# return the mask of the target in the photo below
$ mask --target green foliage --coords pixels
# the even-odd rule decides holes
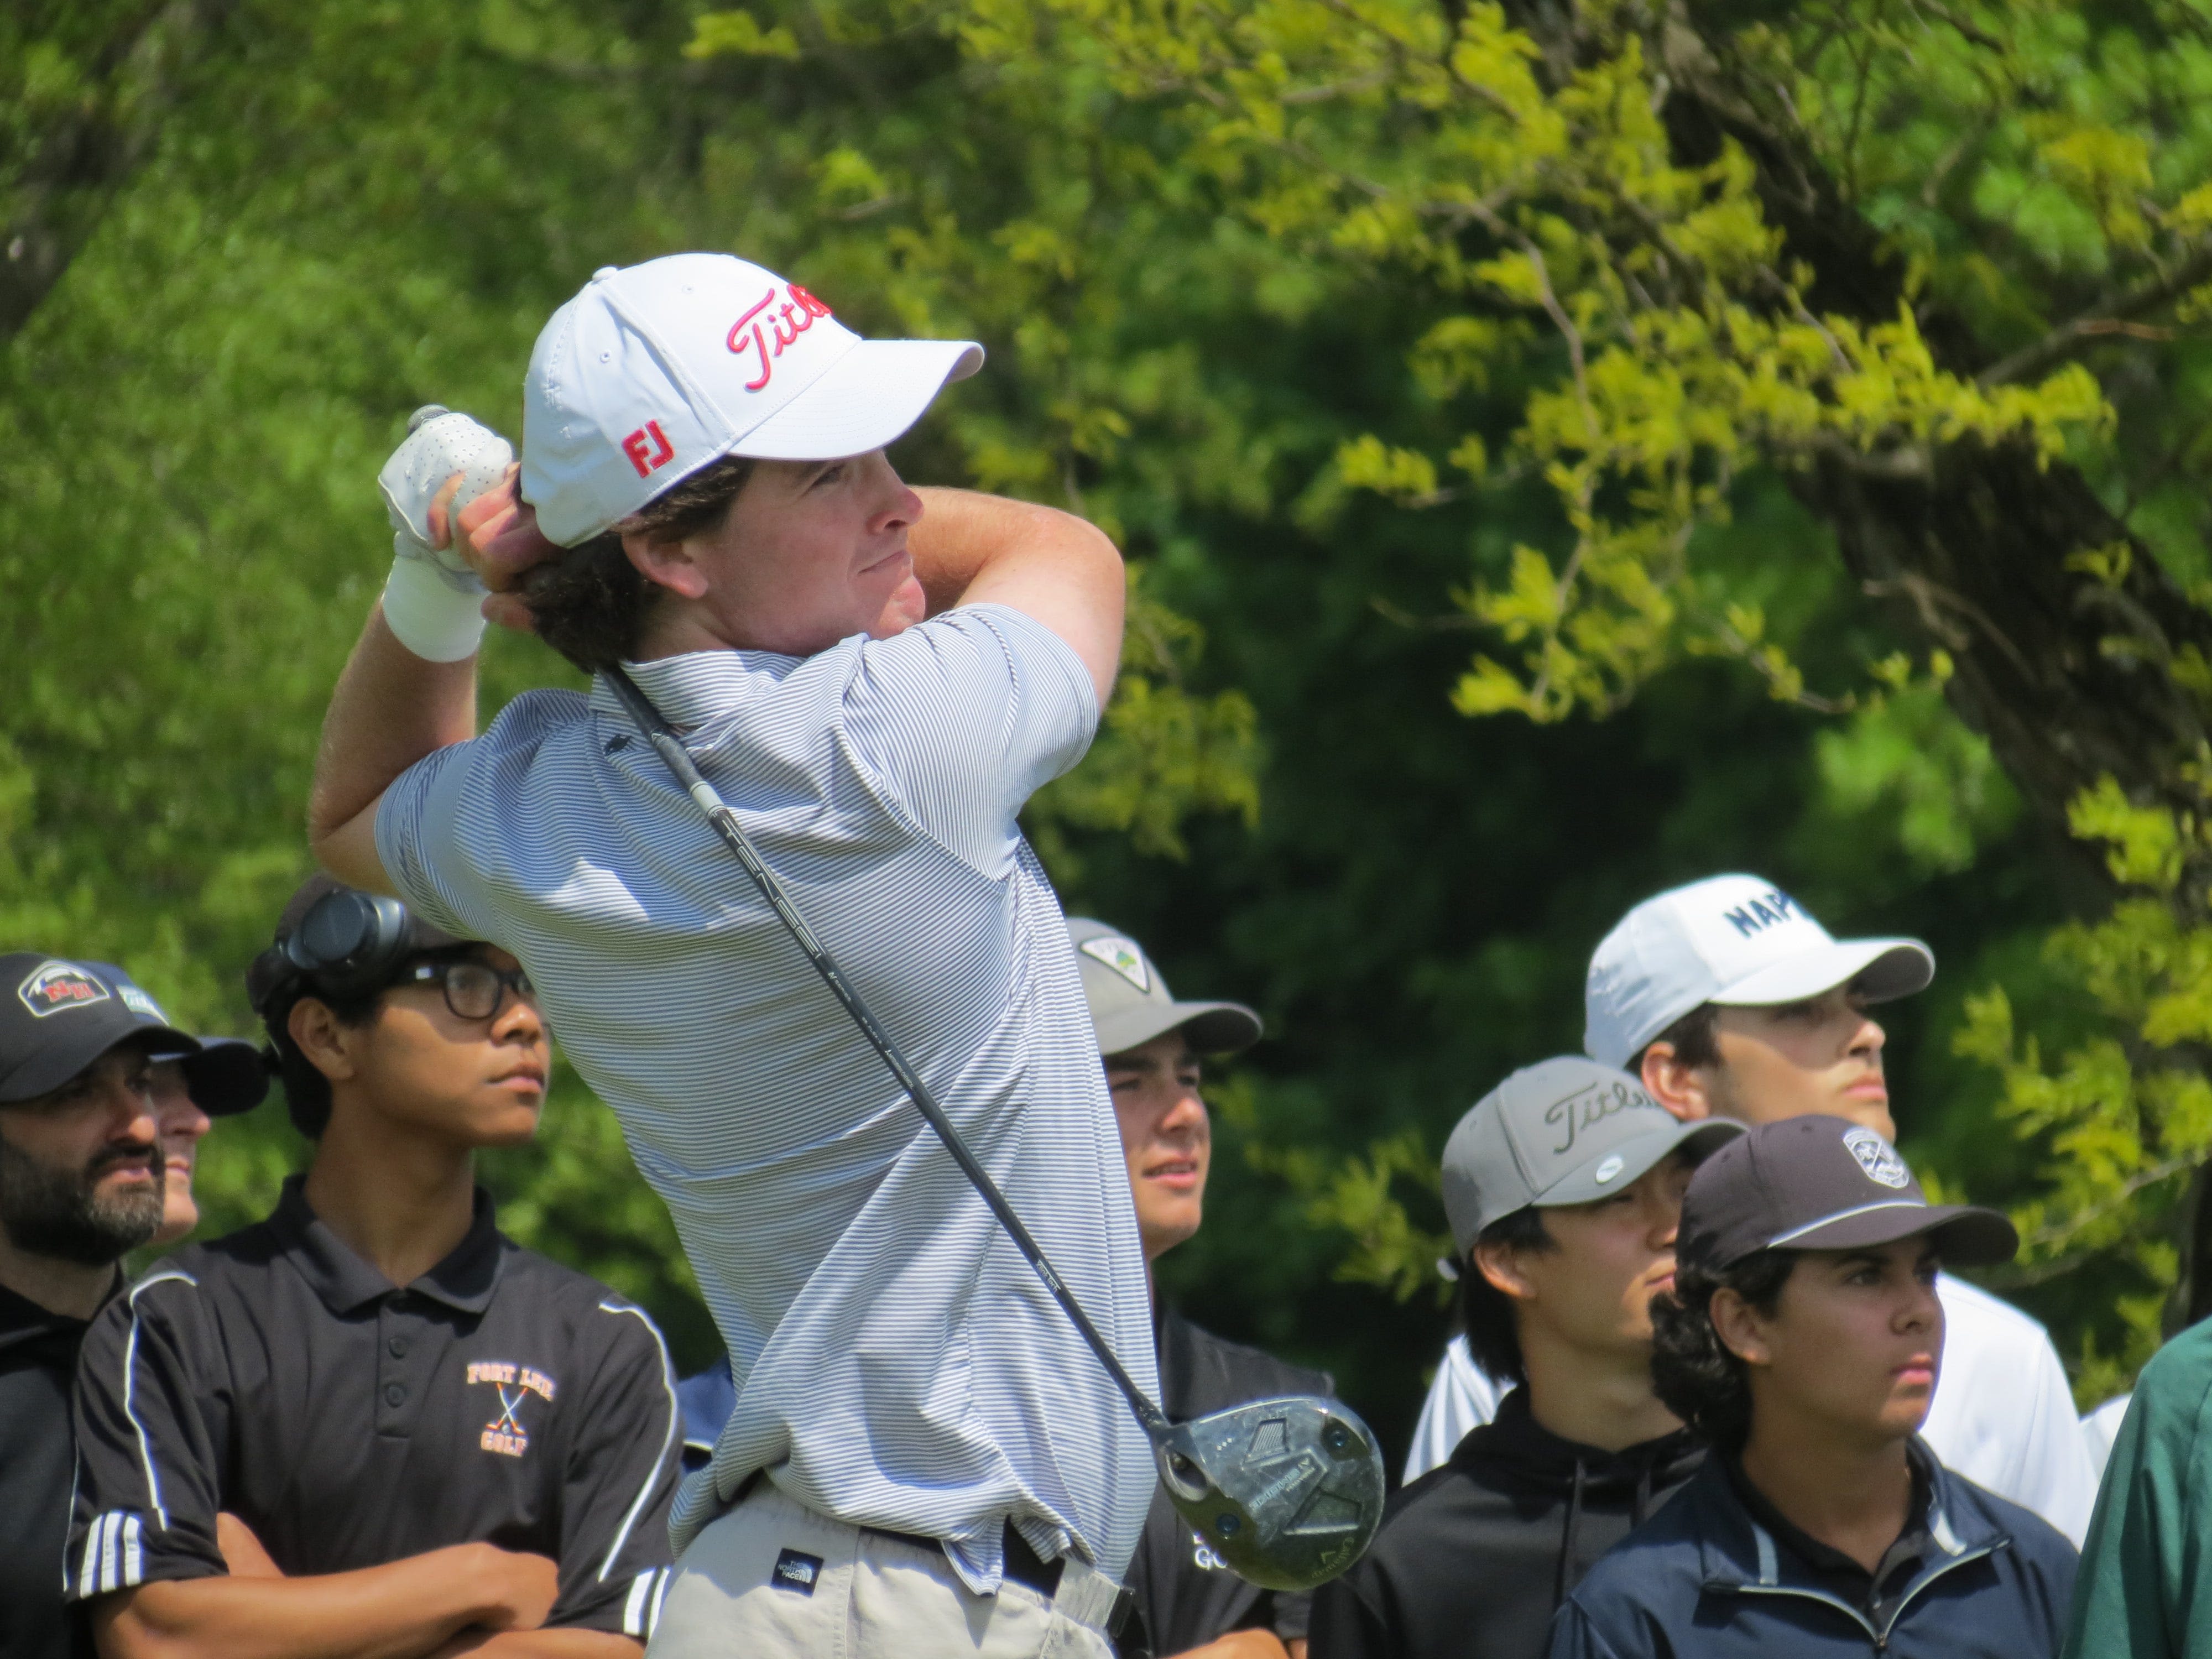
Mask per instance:
[[[1237,206],[1271,233],[1322,253],[1415,272],[1455,307],[1416,349],[1415,374],[1440,398],[1473,377],[1465,362],[1516,356],[1537,325],[1564,348],[1564,374],[1529,392],[1502,465],[1492,474],[1481,434],[1446,430],[1436,441],[1477,485],[1541,477],[1558,506],[1555,550],[1517,544],[1504,580],[1479,579],[1461,599],[1469,616],[1519,651],[1514,665],[1480,653],[1454,693],[1463,714],[1517,711],[1540,721],[1617,709],[1670,659],[1700,650],[1747,658],[1785,702],[1804,698],[1802,676],[1689,557],[1697,529],[1727,514],[1733,481],[1747,465],[1802,466],[1829,453],[1890,474],[1924,471],[1930,446],[2021,440],[2047,459],[2108,434],[2114,418],[2095,380],[2077,363],[2057,366],[2031,386],[1976,379],[1939,365],[1911,308],[1874,322],[1813,307],[1819,271],[1790,255],[1762,210],[1752,164],[1732,139],[1709,162],[1680,165],[1661,114],[1665,93],[1649,8],[1621,3],[1577,5],[1572,67],[1546,76],[1539,45],[1495,3],[1449,15],[1424,0],[1272,0],[1225,12],[1176,0],[1061,0],[1055,5],[1107,45],[1119,85],[1133,94],[1177,96],[1200,159],[1234,180]],[[2145,150],[2142,136],[2081,125],[2045,143],[2068,189],[2107,202]],[[1364,434],[1339,451],[1344,482],[1419,505],[1442,501],[1431,455]],[[1819,98],[1832,64],[1761,26],[1741,46],[1802,98]],[[2144,222],[2112,209],[2109,234],[2146,259],[2154,253]],[[1980,51],[1955,29],[1917,27],[1914,46],[1958,54]],[[1905,47],[1894,23],[1875,37],[1892,55],[1883,86],[1899,100]],[[2168,233],[2158,252],[2187,253],[2194,230]]]

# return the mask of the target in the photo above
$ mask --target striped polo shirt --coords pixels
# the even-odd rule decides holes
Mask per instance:
[[[426,757],[387,790],[376,823],[381,862],[406,902],[453,933],[498,942],[526,965],[563,1051],[619,1118],[637,1165],[667,1205],[730,1354],[738,1397],[712,1460],[679,1493],[672,1525],[679,1550],[760,1469],[795,1500],[845,1522],[940,1538],[972,1588],[995,1589],[1007,1519],[1046,1559],[1073,1550],[1117,1577],[1131,1556],[1155,1480],[1146,1441],[1112,1384],[732,856],[602,682],[587,696],[543,690],[516,698],[481,737]],[[1004,606],[952,611],[883,641],[857,635],[811,657],[725,650],[670,657],[630,669],[1024,1218],[1133,1376],[1155,1387],[1147,1282],[1119,1139],[1056,896],[1016,821],[1030,793],[1081,757],[1098,718],[1093,684],[1074,651],[1039,623]]]

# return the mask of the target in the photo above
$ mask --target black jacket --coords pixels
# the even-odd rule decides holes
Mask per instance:
[[[5,1289],[0,1289],[0,1655],[9,1659],[89,1659],[92,1648],[82,1614],[64,1604],[63,1586],[73,1468],[70,1398],[86,1322],[52,1314]]]
[[[1262,1590],[1224,1569],[1157,1489],[1127,1577],[1153,1655],[1173,1656],[1242,1628],[1268,1629],[1286,1641],[1306,1635],[1309,1596]],[[1176,1422],[1257,1400],[1296,1394],[1333,1395],[1333,1381],[1327,1374],[1288,1364],[1259,1350],[1225,1341],[1170,1310],[1158,1320],[1158,1352],[1163,1410]]]
[[[1540,1659],[1554,1611],[1592,1565],[1693,1474],[1704,1455],[1686,1431],[1611,1453],[1565,1441],[1534,1421],[1524,1389],[1516,1389],[1501,1403],[1496,1420],[1469,1431],[1447,1462],[1395,1495],[1370,1550],[1352,1570],[1316,1593],[1310,1630],[1310,1659]]]
[[[1838,1594],[1832,1579],[1792,1543],[1787,1525],[1762,1524],[1720,1458],[1711,1459],[1676,1501],[1592,1570],[1557,1617],[1550,1659],[2053,1659],[2062,1639],[2077,1563],[2073,1547],[2040,1518],[1971,1484],[1921,1450],[1916,1458],[1927,1482],[1920,1559],[1877,1614]]]

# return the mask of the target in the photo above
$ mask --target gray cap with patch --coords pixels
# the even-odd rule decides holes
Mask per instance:
[[[1631,1184],[1678,1148],[1701,1158],[1743,1133],[1742,1126],[1726,1120],[1679,1121],[1654,1102],[1635,1078],[1583,1056],[1553,1058],[1513,1073],[1463,1115],[1447,1143],[1443,1162],[1443,1196],[1457,1251],[1464,1259],[1483,1229],[1519,1208],[1583,1204],[1608,1196]]]
[[[1090,918],[1068,917],[1066,924],[1102,1056],[1124,1052],[1179,1028],[1194,1050],[1200,1054],[1231,1054],[1250,1047],[1262,1034],[1262,1022],[1252,1009],[1230,1001],[1176,1001],[1163,977],[1137,942],[1108,925]]]

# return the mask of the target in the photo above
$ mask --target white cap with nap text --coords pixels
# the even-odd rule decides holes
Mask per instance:
[[[1836,940],[1796,901],[1770,881],[1745,873],[1712,877],[1659,895],[1635,907],[1596,948],[1587,975],[1585,1052],[1606,1065],[1622,1066],[1674,1022],[1705,1003],[1753,1007],[1796,1002],[1850,983],[1870,1002],[1887,1000],[1923,989],[1933,977],[1934,957],[1924,942],[1906,937]]]
[[[881,448],[909,429],[946,383],[973,374],[983,362],[982,348],[969,341],[866,340],[834,319],[830,307],[804,288],[751,263],[727,255],[686,252],[625,268],[605,267],[549,320],[536,343],[525,383],[521,497],[535,508],[541,534],[571,547],[605,531],[694,472],[726,456],[800,461],[838,459]]]

